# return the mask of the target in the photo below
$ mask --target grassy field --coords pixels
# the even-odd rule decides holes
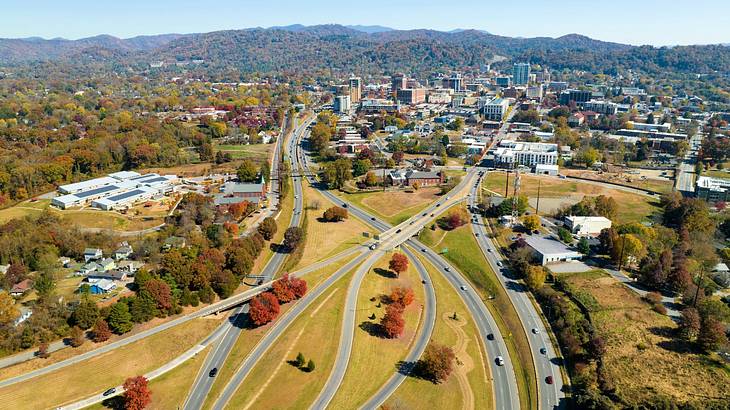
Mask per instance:
[[[273,322],[257,328],[244,328],[235,343],[223,365],[219,369],[219,373],[216,377],[203,408],[207,409],[212,407],[213,403],[235,372],[240,366],[259,340],[266,334],[273,325]],[[345,258],[316,271],[311,272],[302,278],[307,280],[308,288],[312,289],[324,279],[349,262],[353,258]],[[287,308],[292,305],[284,305],[281,313],[282,315]]]
[[[340,222],[324,222],[319,219],[324,211],[332,204],[314,189],[305,184],[304,189],[304,205],[310,204],[314,201],[320,203],[320,209],[314,210],[307,210],[308,216],[306,240],[302,257],[297,266],[298,268],[306,266],[353,246],[363,243],[368,239],[361,234],[368,231],[372,236],[374,231],[356,218],[352,217]]]
[[[341,324],[347,289],[351,276],[347,275],[337,282],[317,299],[278,339],[261,360],[231,399],[228,408],[238,409],[259,408],[297,408],[306,409],[316,398],[324,384],[334,364],[340,333]],[[290,363],[300,351],[307,360],[313,360],[316,366],[315,371],[311,373],[299,369]]]
[[[536,376],[527,338],[516,311],[505,291],[498,281],[496,275],[489,266],[481,251],[468,224],[447,233],[438,245],[430,245],[433,249],[441,252],[445,247],[449,251],[442,255],[457,267],[470,281],[478,291],[494,318],[505,340],[516,374],[522,408],[530,408],[530,404],[536,403]],[[489,296],[494,296],[494,300],[488,300]]]
[[[349,194],[336,191],[332,191],[337,195],[347,201],[351,201],[366,211],[379,216],[391,224],[396,225],[416,214],[433,202],[439,198],[438,193],[440,188],[430,187],[425,187],[411,192],[401,191],[392,191]]]
[[[201,317],[131,344],[71,366],[35,378],[31,381],[12,385],[0,389],[0,400],[5,408],[48,408],[73,402],[102,391],[107,388],[120,384],[128,377],[143,374],[160,366],[181,354],[210,333],[221,321]],[[38,392],[53,392],[53,394],[38,394]]]
[[[728,386],[730,382],[730,368],[719,359],[696,353],[687,344],[672,337],[678,325],[666,316],[655,312],[641,298],[601,270],[582,273],[560,275],[576,289],[590,293],[598,303],[598,309],[591,313],[596,331],[607,343],[607,352],[604,357],[604,367],[610,380],[615,384],[617,393],[626,403],[627,408],[642,402],[655,402],[657,396],[666,397],[674,404],[692,402],[701,409],[703,398],[716,398],[728,397]]]
[[[488,409],[494,408],[492,386],[492,379],[477,329],[459,295],[440,273],[428,261],[423,261],[429,273],[437,295],[437,318],[431,341],[452,347],[456,353],[457,361],[452,375],[444,382],[437,384],[415,377],[409,377],[386,402],[391,408]],[[458,320],[451,318],[455,312]]]
[[[423,289],[415,269],[411,262],[408,269],[397,278],[383,276],[387,268],[390,254],[377,262],[365,276],[358,295],[355,333],[352,352],[344,378],[329,407],[334,409],[343,408],[356,408],[367,400],[394,374],[398,362],[406,356],[418,329],[424,296]],[[405,330],[402,336],[396,339],[385,339],[367,331],[378,323],[385,312],[386,305],[380,301],[380,297],[389,294],[393,288],[398,286],[411,287],[415,293],[415,298],[412,304],[407,307],[404,313]],[[369,319],[374,314],[376,319]]]
[[[277,144],[271,143],[273,144],[262,144],[240,145],[222,145],[214,144],[214,151],[220,151],[224,153],[229,153],[235,159],[249,159],[255,162],[260,163],[270,158]]]
[[[604,195],[612,197],[616,200],[618,207],[616,223],[624,223],[644,220],[658,210],[658,200],[645,196],[597,185],[570,180],[522,175],[521,180],[521,193],[531,198],[537,197],[538,184],[540,187],[540,198],[567,198],[576,203],[585,196],[591,196]],[[500,195],[504,195],[505,189],[506,174],[501,172],[489,172],[483,181],[483,187]],[[510,184],[509,195],[511,196],[513,192],[514,175],[510,175]]]

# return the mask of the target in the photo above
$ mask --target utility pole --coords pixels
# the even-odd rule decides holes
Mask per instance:
[[[701,286],[703,282],[704,274],[705,268],[704,270],[704,265],[700,264],[700,273],[699,282],[696,286],[696,290],[693,301],[693,307],[696,307],[699,291]]]
[[[538,179],[538,185],[537,196],[536,211],[535,213],[538,217],[539,215],[539,209],[540,197],[541,181],[542,180]]]
[[[505,193],[504,197],[505,199],[508,197],[509,193],[508,194],[509,188],[509,177],[510,169],[509,167],[506,171],[506,180]]]
[[[519,167],[515,171],[514,191],[512,201],[512,224],[515,224],[519,215],[518,210],[518,196],[520,191],[521,183],[521,179],[519,171]]]

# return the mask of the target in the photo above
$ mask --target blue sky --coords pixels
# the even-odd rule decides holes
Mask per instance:
[[[321,0],[278,1],[274,0],[217,0],[213,1],[169,0],[120,0],[116,1],[64,0],[3,0],[0,6],[0,37],[9,38],[36,36],[47,38],[60,37],[73,39],[102,34],[109,34],[124,38],[145,34],[209,32],[219,30],[300,23],[307,25],[326,23],[380,25],[401,29],[426,28],[445,30],[460,28],[483,29],[495,34],[524,37],[545,36],[555,37],[571,33],[583,34],[597,39],[633,44],[669,45],[686,44],[730,43],[730,2],[723,0],[678,1],[674,0],[614,0],[610,1],[540,0],[505,1],[483,0],[341,0],[337,1]]]

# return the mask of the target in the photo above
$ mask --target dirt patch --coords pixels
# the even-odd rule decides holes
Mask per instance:
[[[475,405],[474,395],[471,389],[467,375],[470,371],[474,369],[474,364],[472,358],[468,355],[467,350],[469,339],[463,329],[465,322],[453,320],[449,315],[445,313],[441,317],[457,336],[457,340],[453,347],[454,352],[456,356],[456,366],[454,375],[457,379],[463,399],[462,409],[474,409]]]

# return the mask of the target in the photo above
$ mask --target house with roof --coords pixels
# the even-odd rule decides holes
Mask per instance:
[[[100,266],[99,267],[96,271],[104,271],[104,272],[112,270],[116,268],[116,264],[114,259],[110,258],[106,258],[96,263]]]
[[[98,279],[100,280],[89,281],[89,289],[91,294],[103,294],[108,293],[115,289],[116,289],[117,285],[112,280],[106,279]]]
[[[585,116],[581,112],[577,112],[570,115],[567,121],[568,125],[571,127],[577,127],[582,125],[585,121]]]
[[[387,175],[388,182],[392,185],[396,186],[397,185],[402,185],[406,183],[405,171],[401,169],[395,169],[390,171],[389,171]]]
[[[84,252],[84,261],[88,263],[89,262],[94,260],[98,260],[103,258],[103,252],[101,249],[97,248],[86,248]]]
[[[422,187],[425,186],[433,186],[442,184],[444,181],[444,175],[442,172],[430,171],[422,171],[410,170],[405,174],[406,180],[406,185],[413,186],[415,183]]]
[[[10,266],[9,264],[4,264],[6,265],[0,265],[0,274],[6,274]]]
[[[81,266],[75,271],[74,275],[77,276],[88,276],[89,274],[98,270],[102,270],[101,266],[97,263],[93,261],[90,262],[85,264]]]
[[[132,255],[133,251],[133,249],[131,245],[130,246],[127,242],[123,242],[121,243],[119,248],[118,248],[113,252],[113,256],[115,260],[120,260],[128,258]]]
[[[32,285],[31,280],[29,279],[24,279],[24,280],[12,286],[10,292],[9,292],[11,296],[15,296],[18,297],[23,295],[31,289]]]
[[[265,201],[267,190],[267,185],[262,174],[258,183],[226,182],[221,188],[221,193],[214,197],[214,202],[217,206],[234,204],[246,201],[259,205]]]
[[[144,266],[144,263],[140,261],[128,260],[122,260],[117,263],[117,270],[125,272],[132,276],[140,269]]]
[[[169,250],[175,248],[183,248],[186,246],[186,242],[185,238],[177,236],[172,236],[167,238],[166,238],[162,245],[163,250]]]
[[[115,281],[123,281],[127,279],[127,272],[120,271],[115,269],[116,270],[102,271],[97,271],[92,273],[88,275],[87,280],[90,283],[95,280],[105,279]]]
[[[538,235],[530,235],[525,237],[525,241],[527,245],[533,252],[534,257],[543,265],[551,263],[568,262],[566,261],[580,260],[583,255],[563,243],[557,239],[552,237],[545,237]]]

